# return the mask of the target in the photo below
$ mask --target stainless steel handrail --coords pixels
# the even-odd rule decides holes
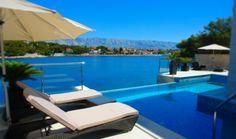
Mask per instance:
[[[81,90],[83,90],[83,82],[84,84],[83,75],[83,65],[86,63],[84,62],[72,62],[68,63],[55,63],[39,64],[31,64],[32,66],[36,66],[40,67],[41,72],[42,70],[41,81],[41,91],[43,94],[45,89],[44,80],[44,72],[45,74],[44,69],[43,67],[48,66],[58,66],[73,65],[80,65],[80,80]]]
[[[78,64],[83,65],[86,63],[84,62],[72,62],[68,63],[54,63],[40,64],[30,64],[33,66],[56,66],[69,65],[74,65]]]
[[[215,139],[216,137],[216,132],[217,118],[217,114],[219,113],[217,113],[219,109],[220,109],[229,102],[235,98],[236,98],[236,94],[233,94],[231,95],[224,101],[217,105],[214,111],[213,118],[213,122],[212,135],[212,139]]]

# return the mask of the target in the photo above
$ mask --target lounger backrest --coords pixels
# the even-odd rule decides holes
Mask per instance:
[[[36,90],[34,90],[34,94],[35,92],[38,96],[39,95],[45,99],[50,100],[50,96],[44,93],[42,93]],[[16,84],[21,88],[24,89],[29,88],[33,90],[31,87],[19,81],[18,80]]]
[[[27,101],[33,106],[39,110],[43,112],[52,118],[56,120],[60,123],[69,128],[73,130],[76,130],[77,125],[72,121],[64,111],[52,103],[45,99],[40,96],[36,93],[30,88],[26,88],[24,91],[24,95]]]
[[[30,86],[28,86],[25,84],[19,81],[16,82],[16,83],[21,89],[25,89],[29,87]]]

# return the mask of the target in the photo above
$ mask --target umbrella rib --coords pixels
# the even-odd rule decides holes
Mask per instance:
[[[33,13],[34,15],[40,18],[46,23],[53,27],[54,29],[58,30],[62,33],[69,37],[70,39],[74,39],[74,37],[73,37],[69,34],[65,32],[56,26],[46,20],[37,14],[35,13]]]
[[[18,16],[12,9],[11,11],[17,18],[16,18],[19,22],[22,27],[27,33],[27,34],[31,34],[30,33],[27,29],[23,23],[20,19],[19,17],[18,19]],[[34,40],[34,39],[32,35],[28,35],[28,37],[30,37],[33,42]]]

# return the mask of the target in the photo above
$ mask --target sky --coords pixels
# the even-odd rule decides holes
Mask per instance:
[[[32,2],[57,11],[62,15],[66,17],[81,23],[97,31],[81,36],[85,38],[95,37],[106,38],[112,38],[136,40],[149,40],[166,41],[179,42],[182,40],[186,39],[193,34],[199,33],[203,28],[206,25],[212,20],[216,20],[218,18],[224,18],[232,15],[233,7],[233,0],[29,0]]]

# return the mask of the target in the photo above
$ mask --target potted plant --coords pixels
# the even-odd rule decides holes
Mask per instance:
[[[189,71],[189,66],[188,65],[192,60],[193,59],[186,57],[183,57],[179,58],[180,63],[182,64],[181,67],[181,71]]]
[[[8,83],[8,93],[10,109],[11,114],[12,122],[15,122],[28,110],[23,109],[29,106],[26,106],[24,102],[25,100],[23,97],[22,92],[24,91],[19,87],[17,86],[16,82],[19,81],[29,79],[34,79],[33,76],[41,75],[42,72],[39,70],[34,68],[30,65],[25,63],[13,61],[12,62],[6,61],[8,62],[5,62],[6,67],[6,71],[7,75],[6,74],[5,79]],[[0,66],[0,75],[3,79],[2,70],[2,63]]]
[[[167,56],[167,60],[168,58],[170,60],[169,69],[170,75],[176,75],[177,71],[177,62],[180,55],[180,53],[178,52],[175,52],[171,53],[171,54]]]

